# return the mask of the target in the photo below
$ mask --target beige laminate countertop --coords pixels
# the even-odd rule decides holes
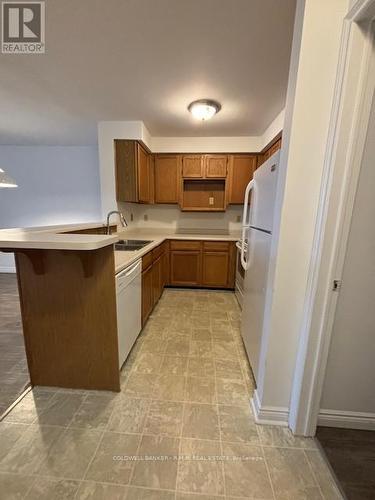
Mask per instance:
[[[97,223],[75,224],[38,227],[4,229],[0,230],[0,248],[21,249],[45,249],[78,250],[95,250],[113,244],[118,240],[118,236],[114,235],[74,234],[63,234],[69,231],[75,231],[100,227],[105,227],[101,221]]]
[[[186,240],[201,240],[224,241],[236,241],[240,239],[240,231],[233,231],[226,234],[207,232],[187,234],[183,233],[179,233],[173,230],[137,228],[135,229],[126,229],[117,233],[118,239],[127,239],[152,240],[150,243],[140,250],[136,251],[115,251],[115,272],[118,273],[139,259],[144,255],[167,239]]]

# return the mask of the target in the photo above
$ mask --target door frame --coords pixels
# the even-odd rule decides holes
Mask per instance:
[[[353,209],[370,114],[372,96],[375,84],[375,66],[369,62],[374,49],[373,25],[372,21],[375,17],[375,0],[358,0],[344,19],[339,59],[330,124],[324,163],[324,168],[317,221],[315,231],[309,275],[292,389],[289,417],[289,426],[294,434],[309,436],[315,435],[334,319],[339,294],[333,290],[333,280],[340,280],[342,275]]]

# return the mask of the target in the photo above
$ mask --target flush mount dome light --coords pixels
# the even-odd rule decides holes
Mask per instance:
[[[198,100],[191,103],[188,107],[188,109],[195,118],[203,121],[211,119],[216,113],[220,111],[221,105],[217,102],[212,100],[206,99],[201,99],[203,100]]]

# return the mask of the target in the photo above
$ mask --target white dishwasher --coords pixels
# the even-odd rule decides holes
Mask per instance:
[[[118,343],[119,353],[119,367],[121,368],[129,353],[137,337],[141,330],[141,278],[142,262],[140,258],[139,260],[116,275],[116,292],[117,314]]]

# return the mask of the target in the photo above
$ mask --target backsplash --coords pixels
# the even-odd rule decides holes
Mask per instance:
[[[207,213],[209,212],[183,212],[174,205],[148,205],[128,203],[118,203],[119,210],[123,212],[130,226],[137,227],[174,229],[185,228],[193,229],[197,228],[208,229],[222,229],[232,231],[241,229],[241,222],[237,222],[238,217],[242,218],[242,206],[229,206],[225,212]],[[133,221],[131,221],[131,214],[133,214]]]

